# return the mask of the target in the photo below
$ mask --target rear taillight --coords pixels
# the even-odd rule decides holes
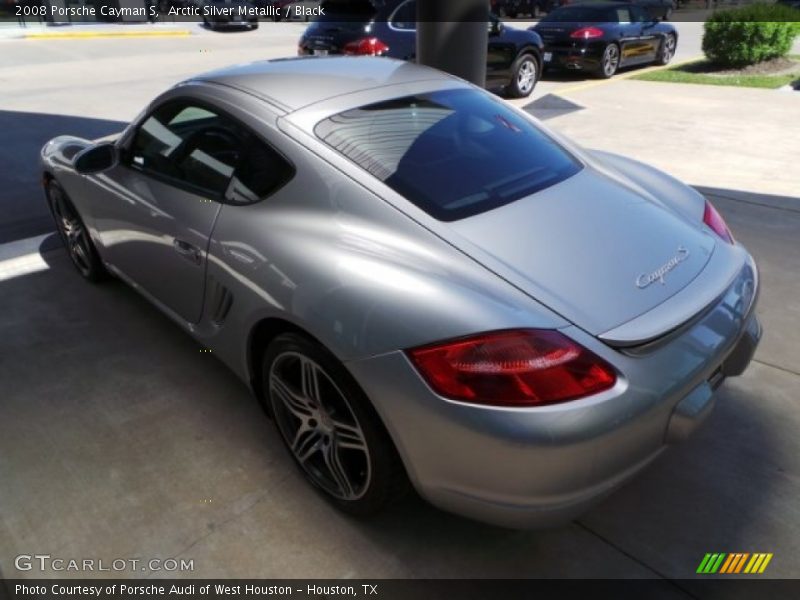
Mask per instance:
[[[603,30],[595,27],[585,27],[577,30],[571,33],[569,37],[576,39],[592,39],[602,37],[604,34]]]
[[[494,332],[409,350],[410,359],[433,390],[441,396],[470,403],[505,406],[537,406],[574,400],[611,388],[616,382],[615,370],[606,362],[556,330],[527,330]]]
[[[712,204],[706,199],[703,222],[721,238],[729,244],[734,244],[734,239],[728,227],[723,218]]]
[[[343,49],[344,54],[351,55],[381,56],[387,52],[389,48],[386,44],[376,37],[366,37],[346,44]]]

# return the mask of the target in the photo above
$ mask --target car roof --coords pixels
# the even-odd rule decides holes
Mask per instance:
[[[205,82],[234,88],[262,98],[288,112],[335,97],[378,88],[422,81],[452,81],[456,78],[431,68],[389,58],[339,56],[335,57],[304,57],[269,60],[237,65],[210,72],[192,78],[190,82]]]

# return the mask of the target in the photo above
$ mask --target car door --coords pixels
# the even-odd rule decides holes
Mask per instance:
[[[630,64],[634,64],[643,60],[642,33],[642,22],[633,22],[633,17],[631,13],[631,7],[627,6],[618,6],[614,10],[620,33],[621,65]]]
[[[486,83],[488,87],[499,84],[507,83],[509,76],[509,72],[516,58],[518,50],[517,44],[511,39],[502,22],[491,15],[487,25],[488,35],[487,70]]]
[[[242,152],[242,128],[208,104],[181,98],[162,104],[141,122],[123,151],[119,165],[105,174],[103,182],[111,197],[108,202],[99,202],[94,208],[96,223],[109,260],[123,275],[185,321],[198,322],[202,313],[206,263],[209,239],[221,207],[221,202]]]
[[[641,24],[642,29],[640,35],[641,49],[641,53],[640,57],[643,62],[651,62],[655,60],[658,52],[661,41],[661,37],[657,32],[656,27],[658,23],[645,6],[632,5],[630,8],[631,17],[634,22]]]

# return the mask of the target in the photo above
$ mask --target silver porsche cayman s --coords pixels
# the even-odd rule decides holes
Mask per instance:
[[[434,505],[477,519],[515,528],[548,525],[572,518],[697,428],[713,407],[713,393],[726,377],[743,373],[762,335],[754,310],[759,287],[757,267],[712,205],[695,190],[646,165],[614,154],[585,151],[505,102],[461,80],[424,67],[384,58],[343,57],[278,60],[237,66],[198,76],[165,92],[118,136],[94,142],[66,135],[49,141],[41,155],[46,197],[72,261],[84,277],[95,282],[110,273],[134,287],[248,382],[266,407],[290,453],[308,480],[335,505],[354,514],[374,513],[410,485]]]

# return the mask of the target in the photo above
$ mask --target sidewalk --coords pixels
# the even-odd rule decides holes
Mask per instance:
[[[800,198],[800,171],[796,162],[800,152],[797,118],[800,113],[800,93],[771,90],[624,80],[611,80],[608,84],[567,91],[564,95],[569,101],[588,108],[560,116],[548,121],[548,125],[587,147],[626,155],[655,166],[691,185],[796,198]]]

